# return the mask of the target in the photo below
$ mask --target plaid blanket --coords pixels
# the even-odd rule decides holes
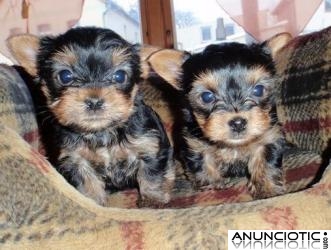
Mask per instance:
[[[293,39],[279,54],[277,60],[277,69],[280,79],[278,105],[278,111],[279,117],[283,125],[287,139],[304,149],[322,153],[326,150],[330,150],[331,144],[331,113],[330,109],[331,105],[330,77],[331,65],[331,43],[330,39],[331,35],[331,26],[321,32],[313,33],[309,35]]]

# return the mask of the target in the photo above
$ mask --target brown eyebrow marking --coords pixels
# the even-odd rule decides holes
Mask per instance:
[[[247,70],[246,78],[248,83],[252,83],[250,84],[255,85],[260,79],[268,77],[271,77],[271,74],[267,71],[266,70],[263,66],[257,66],[255,67]]]
[[[78,58],[75,53],[75,49],[70,46],[64,46],[60,51],[56,52],[53,58],[53,60],[59,63],[68,65],[68,66],[76,64],[78,62]]]
[[[113,50],[112,48],[110,55],[112,62],[113,65],[119,65],[123,63],[128,63],[126,62],[130,61],[130,54],[127,50],[127,48],[114,48]]]
[[[205,72],[200,73],[195,79],[193,83],[194,86],[202,86],[207,89],[212,91],[216,91],[220,82],[224,82],[224,80],[226,80],[221,78],[223,77],[216,73],[218,72],[209,71],[205,71]]]

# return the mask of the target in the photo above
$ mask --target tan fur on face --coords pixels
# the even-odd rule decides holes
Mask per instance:
[[[110,56],[112,61],[112,65],[119,65],[126,62],[130,61],[130,55],[126,49],[122,48],[114,48],[111,52]]]
[[[78,60],[77,56],[75,53],[75,49],[71,47],[66,46],[60,51],[56,52],[53,58],[54,61],[60,64],[64,64],[68,66],[71,66],[77,64]]]
[[[218,74],[217,72],[213,71],[207,71],[198,75],[193,83],[193,89],[196,88],[200,88],[200,86],[203,86],[206,90],[215,91],[215,93],[218,88],[218,86],[224,82],[225,82],[226,78],[226,76],[221,75],[223,74]]]
[[[270,121],[269,110],[262,110],[258,107],[254,107],[249,111],[243,111],[239,113],[217,112],[211,114],[207,120],[195,113],[197,120],[205,135],[213,141],[216,142],[222,142],[226,144],[235,145],[245,144],[248,143],[262,135],[267,130],[270,128]],[[240,117],[247,120],[247,127],[244,135],[239,139],[233,138],[230,126],[227,124],[236,117]]]
[[[223,83],[227,82],[229,75],[227,70],[219,71],[207,71],[199,74],[195,79],[193,83],[193,89],[196,88],[201,88],[201,85],[205,90],[216,91]],[[262,79],[271,77],[270,73],[266,71],[266,69],[262,66],[258,66],[260,67],[255,67],[247,69],[243,68],[239,68],[240,70],[240,74],[245,76],[245,81],[250,84],[254,85]]]
[[[115,121],[120,124],[127,121],[127,120],[132,113],[134,106],[134,97],[137,90],[136,85],[134,88],[131,100],[121,92],[112,86],[107,88],[94,89],[74,88],[69,88],[65,90],[60,98],[49,105],[51,109],[60,123],[64,125],[71,125],[73,124],[83,129],[90,130],[97,130],[105,128],[111,123]],[[103,99],[104,101],[103,109],[94,113],[90,112],[87,112],[86,107],[85,100],[90,97]]]
[[[259,67],[255,67],[252,69],[247,70],[246,79],[247,77],[247,82],[253,84],[251,85],[255,85],[259,80],[263,78],[267,78],[271,77],[270,73],[268,73],[264,67],[260,66]]]

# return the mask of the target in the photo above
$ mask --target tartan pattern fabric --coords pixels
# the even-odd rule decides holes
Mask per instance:
[[[330,28],[320,32],[296,38],[280,54],[277,65],[280,76],[279,95],[279,117],[284,126],[287,138],[298,146],[288,151],[284,158],[284,167],[286,171],[286,187],[289,194],[264,200],[252,201],[246,189],[246,180],[238,178],[230,179],[224,190],[206,190],[194,191],[178,166],[178,173],[174,196],[167,209],[136,209],[137,190],[126,190],[109,196],[109,208],[101,207],[82,195],[64,180],[38,151],[39,145],[36,121],[32,102],[27,89],[19,75],[11,67],[0,65],[0,242],[0,249],[188,249],[227,249],[227,229],[331,229],[331,164],[327,164],[321,180],[310,188],[302,191],[314,180],[321,164],[320,152],[324,152],[330,135],[330,126],[322,119],[330,119],[329,72],[327,57],[329,45]],[[159,92],[156,98],[151,87],[147,102],[158,104],[158,111],[166,126],[168,133],[172,133],[172,109],[162,109],[168,103]],[[312,65],[312,70],[303,71],[298,65]],[[315,49],[314,53],[302,52],[300,45],[307,49]],[[309,59],[315,62],[324,57],[324,63],[308,63]],[[317,78],[318,64],[323,68]],[[35,136],[26,136],[35,130]],[[316,49],[312,38],[319,44]],[[307,85],[309,92],[301,88]],[[323,54],[315,55],[316,50]],[[316,88],[308,84],[317,84]],[[301,74],[298,81],[294,79]]]
[[[311,150],[320,153],[328,151],[330,155],[331,141],[331,80],[330,76],[331,68],[331,26],[321,31],[295,38],[279,53],[276,60],[280,83],[278,90],[278,114],[283,126],[287,140],[295,144],[302,149]]]
[[[178,209],[129,209],[99,206],[88,198],[82,195],[62,178],[42,155],[37,152],[13,129],[0,124],[0,136],[1,140],[0,159],[0,249],[158,249],[227,249],[227,229],[234,229],[315,229],[322,230],[331,228],[331,165],[327,168],[321,181],[312,188],[302,191],[268,199],[249,202],[239,202],[234,198],[234,203],[221,205],[210,205],[209,196],[196,197],[201,206]],[[184,197],[179,203],[185,204]]]
[[[28,142],[36,149],[40,146],[39,143],[39,135],[34,106],[26,84],[15,69],[9,66],[0,63],[0,124],[5,125],[15,130]]]

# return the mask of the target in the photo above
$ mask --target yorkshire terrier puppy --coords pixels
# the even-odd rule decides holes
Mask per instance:
[[[93,199],[100,204],[105,204],[107,191],[122,189],[136,185],[140,190],[141,200],[158,204],[163,204],[169,202],[175,174],[173,163],[173,151],[162,124],[157,115],[152,109],[145,105],[138,90],[138,84],[141,80],[140,57],[140,48],[127,42],[117,34],[109,29],[92,28],[75,28],[55,37],[48,36],[39,38],[31,35],[22,35],[11,38],[8,43],[12,53],[19,63],[31,74],[35,76],[42,89],[47,101],[47,105],[53,120],[52,126],[55,137],[54,143],[59,150],[58,154],[53,163],[66,180],[85,195]]]
[[[290,37],[288,34],[281,34],[261,44],[246,45],[237,43],[228,43],[207,46],[201,53],[192,54],[179,68],[166,70],[164,68],[157,73],[183,93],[183,120],[182,129],[183,143],[180,147],[180,158],[193,179],[196,186],[202,187],[223,188],[225,177],[248,177],[248,190],[254,198],[266,198],[284,193],[284,178],[281,166],[283,153],[286,143],[277,120],[275,109],[275,98],[274,94],[276,77],[273,57],[288,41]],[[167,60],[159,52],[160,61],[155,54],[151,63],[152,67],[156,69]],[[174,60],[170,55],[168,64]],[[175,73],[178,78],[170,78]]]

